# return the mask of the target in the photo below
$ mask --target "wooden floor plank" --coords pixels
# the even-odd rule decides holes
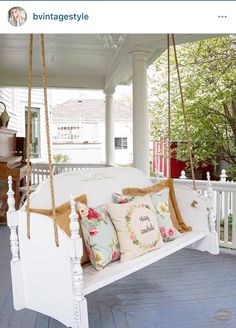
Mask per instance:
[[[25,314],[25,310],[20,310],[22,311],[13,311],[11,317],[9,321],[8,328],[19,328],[21,327],[24,320]]]
[[[119,311],[113,308],[112,311],[115,324],[116,327],[123,328],[129,328],[129,325],[127,319],[126,313],[122,311]]]
[[[33,327],[31,328],[35,327],[37,315],[37,312],[26,309],[25,312],[25,314],[21,325],[20,328]]]
[[[91,311],[89,308],[89,327],[96,328],[103,328],[100,315],[100,311],[99,310]]]
[[[37,316],[34,328],[49,328],[49,322],[50,318],[42,314],[38,313]]]
[[[0,318],[1,328],[8,328],[9,323],[12,315],[13,315],[13,310],[14,312],[12,305],[12,295],[9,293],[8,293],[4,304],[0,313]]]
[[[61,323],[54,319],[50,318],[49,323],[49,328],[64,328],[65,326]]]
[[[112,308],[109,306],[102,304],[100,304],[99,307],[100,315],[102,323],[102,327],[105,328],[119,328],[117,327],[116,327],[114,321],[112,312]]]
[[[0,288],[0,316],[3,310],[4,304],[6,303],[8,295],[9,294],[12,292],[11,287],[11,282],[10,271],[7,271],[6,275],[1,283]]]
[[[235,316],[235,308],[228,307],[224,310],[219,307],[219,304],[215,303],[211,307],[206,303],[200,303],[196,301],[190,305],[186,306],[186,304],[171,304],[170,303],[169,307],[163,305],[157,308],[153,307],[140,308],[142,307],[130,307],[125,309],[128,313],[133,315],[141,321],[143,320],[149,322],[150,322],[156,326],[162,323],[169,324],[170,327],[201,327],[205,327],[203,323],[211,323],[212,327],[220,322],[223,328],[226,324],[226,328],[230,323],[231,327],[236,327]],[[217,317],[217,313],[220,310],[226,312],[226,316],[220,316],[225,318],[228,317],[228,320],[220,320],[219,316]],[[199,322],[202,322],[202,326],[199,325]],[[139,310],[142,309],[142,312]]]
[[[157,326],[152,323],[148,320],[145,319],[147,318],[141,318],[141,319],[134,314],[126,314],[126,316],[128,323],[128,327],[131,328],[157,328]]]

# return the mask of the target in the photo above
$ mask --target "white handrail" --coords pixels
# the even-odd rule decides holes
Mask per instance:
[[[236,182],[230,182],[226,181],[227,177],[225,170],[222,170],[221,181],[211,181],[214,194],[214,201],[216,217],[216,229],[218,233],[220,246],[232,248],[236,249]],[[107,165],[101,164],[84,164],[61,163],[57,164],[53,164],[53,168],[54,174],[62,173],[77,170],[91,169],[94,168],[104,167]],[[48,164],[42,163],[32,164],[32,175],[31,180],[33,185],[37,185],[49,177],[48,168]],[[192,188],[192,180],[185,177],[185,172],[181,172],[182,179],[174,179],[175,186],[187,186]],[[207,180],[196,180],[196,188],[202,195],[206,195],[207,187]],[[154,183],[157,179],[153,179]]]
[[[226,171],[222,170],[220,177],[220,181],[211,181],[214,194],[214,205],[216,216],[216,229],[218,233],[219,242],[220,246],[229,248],[236,249],[236,182],[232,181],[232,182],[227,181]],[[185,177],[185,172],[181,172],[181,177],[178,179],[174,179],[175,186],[187,186],[192,189],[192,180]],[[196,180],[196,188],[200,194],[206,196],[207,186],[207,180]]]
[[[54,163],[53,166],[53,172],[54,174],[63,173],[71,171],[81,170],[88,169],[97,168],[107,166],[104,164],[90,164],[92,163],[86,164],[80,164],[74,163],[76,164],[68,163]],[[36,186],[49,177],[49,171],[48,164],[46,163],[34,163],[32,164],[31,183],[32,185]]]

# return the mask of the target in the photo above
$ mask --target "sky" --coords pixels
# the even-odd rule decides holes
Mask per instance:
[[[66,101],[70,99],[105,99],[105,96],[102,90],[84,90],[66,89],[51,89],[51,99],[52,107],[54,107],[59,104],[61,104]],[[132,85],[128,85],[130,86],[118,86],[114,94],[114,99],[117,100],[127,97],[132,97]]]

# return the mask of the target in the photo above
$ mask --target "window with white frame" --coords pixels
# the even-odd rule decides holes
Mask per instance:
[[[40,108],[31,108],[30,127],[30,157],[33,158],[40,158],[41,154],[40,149],[41,145],[40,134]],[[25,123],[26,127],[25,131],[27,131],[27,119],[28,109],[26,106],[25,111]]]
[[[127,137],[117,137],[114,139],[115,143],[115,149],[126,149],[128,148],[128,144]]]

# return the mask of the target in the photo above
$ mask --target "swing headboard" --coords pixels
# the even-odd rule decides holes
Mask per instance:
[[[98,206],[112,200],[112,193],[116,192],[121,193],[122,189],[128,187],[146,187],[152,184],[151,180],[145,176],[141,170],[135,168],[113,167],[101,168],[76,171],[55,175],[54,178],[55,202],[57,206],[70,200],[70,196],[72,193],[75,197],[85,193],[87,196],[89,206]],[[35,192],[31,195],[30,208],[48,209],[52,207],[51,204],[50,187],[49,178],[39,185]]]

